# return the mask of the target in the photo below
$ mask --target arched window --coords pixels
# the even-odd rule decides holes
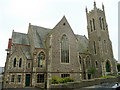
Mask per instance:
[[[102,28],[101,16],[99,19],[100,25],[101,30]]]
[[[41,51],[38,56],[38,67],[43,67],[43,64],[45,59],[45,55],[43,51]]]
[[[96,54],[96,44],[94,40],[93,46],[94,50],[94,54]]]
[[[104,19],[102,17],[102,24],[103,30],[105,30]]]
[[[81,59],[82,59],[80,55],[79,57],[79,62],[81,65]]]
[[[92,21],[90,19],[90,27],[92,33]]]
[[[20,58],[19,63],[19,67],[21,67],[22,63],[22,58]]]
[[[69,43],[68,39],[66,35],[63,35],[61,41],[61,62],[64,63],[69,63]]]
[[[108,60],[106,63],[106,72],[111,72],[111,68],[110,63]]]
[[[98,68],[98,62],[96,60],[95,63],[96,68]]]
[[[28,63],[28,68],[30,68],[30,63]]]
[[[104,42],[104,51],[107,52],[107,44],[105,39]]]
[[[94,30],[96,30],[95,25],[95,21],[93,17],[92,21],[93,19],[93,26]]]
[[[16,67],[16,58],[14,58],[13,67]]]
[[[91,62],[90,64],[90,57],[88,55],[86,58],[86,67],[90,66]]]

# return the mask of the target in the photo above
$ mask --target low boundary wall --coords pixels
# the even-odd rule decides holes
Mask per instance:
[[[99,78],[87,80],[84,80],[76,82],[70,82],[63,84],[53,84],[52,83],[51,88],[75,88],[73,89],[78,88],[87,87],[97,85],[99,85],[103,83],[109,83],[120,82],[120,77],[116,77],[118,78],[114,77],[116,78],[111,77],[113,78]]]

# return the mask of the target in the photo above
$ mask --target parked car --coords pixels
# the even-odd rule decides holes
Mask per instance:
[[[113,88],[120,88],[120,85],[117,81],[114,86],[111,87]]]

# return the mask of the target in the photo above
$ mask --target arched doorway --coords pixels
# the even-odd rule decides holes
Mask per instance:
[[[111,72],[111,68],[110,63],[108,60],[106,63],[106,72]]]

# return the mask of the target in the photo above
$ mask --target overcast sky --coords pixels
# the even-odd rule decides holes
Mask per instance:
[[[89,10],[93,9],[93,4],[94,0],[0,0],[0,66],[4,66],[5,65],[6,57],[6,53],[5,49],[7,48],[8,43],[8,39],[11,38],[12,31],[14,28],[14,31],[23,33],[27,33],[29,23],[40,26],[53,29],[52,28],[61,20],[61,18],[65,15],[69,23],[75,34],[85,35],[88,36],[87,33],[87,26],[85,9],[86,5],[88,9]],[[102,1],[105,7],[105,12],[108,25],[109,32],[110,38],[112,42],[113,50],[115,59],[118,59],[118,1],[120,0],[96,0],[96,3],[97,7],[102,9]]]

